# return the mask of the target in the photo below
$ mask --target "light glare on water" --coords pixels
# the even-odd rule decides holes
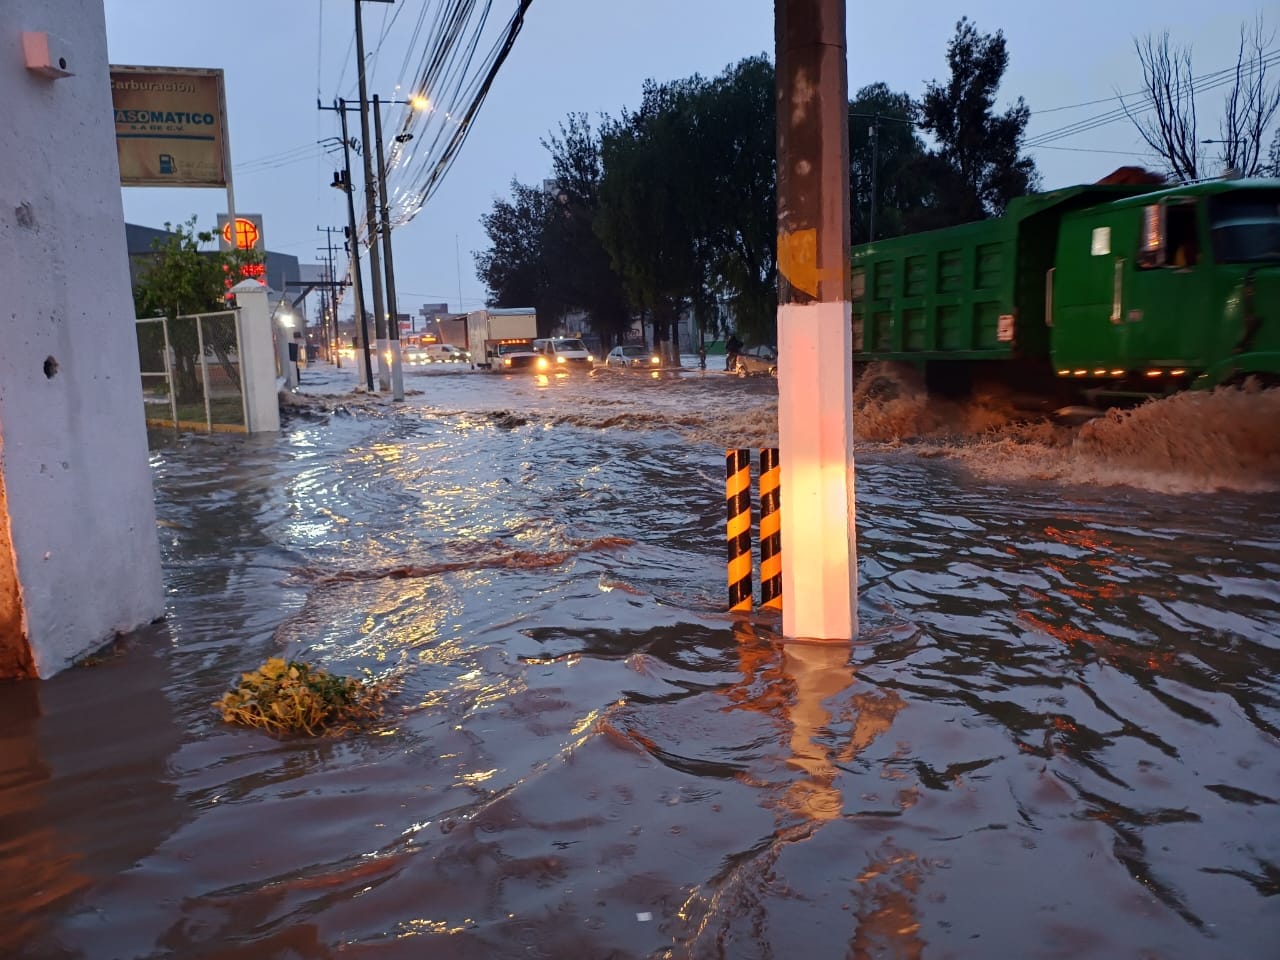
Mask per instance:
[[[858,411],[859,636],[854,644],[781,643],[777,614],[725,614],[723,449],[776,442],[774,381],[691,375],[530,378],[457,373],[409,376],[404,405],[358,396],[303,396],[280,438],[156,437],[152,461],[169,604],[166,622],[131,636],[99,662],[40,684],[13,684],[0,699],[0,955],[30,958],[165,957],[1269,957],[1280,929],[1280,525],[1275,396],[1181,398],[1079,429],[1022,420],[991,398],[965,408],[932,407],[911,394],[865,399]],[[240,674],[273,655],[305,658],[335,672],[395,680],[388,714],[370,729],[338,739],[280,741],[224,724],[210,705]]]

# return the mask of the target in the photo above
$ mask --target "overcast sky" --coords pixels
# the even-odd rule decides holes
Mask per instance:
[[[447,302],[453,310],[483,306],[485,287],[475,274],[474,253],[488,246],[479,218],[508,193],[512,177],[533,185],[549,175],[549,157],[540,143],[569,113],[610,114],[639,105],[643,81],[715,75],[744,56],[773,55],[773,2],[769,0],[536,0],[452,170],[416,218],[394,231],[399,310],[413,314],[424,302]],[[338,162],[316,143],[339,133],[336,113],[317,110],[317,99],[358,98],[352,49],[353,0],[220,0],[216,3],[176,4],[169,0],[105,0],[110,61],[117,64],[221,68],[225,69],[237,211],[263,214],[266,247],[316,263],[326,235],[315,228],[346,223],[344,196],[328,186]],[[1191,44],[1197,76],[1234,65],[1240,27],[1266,8],[1239,0],[1169,0],[1159,5],[1080,0],[1070,3],[914,0],[911,4],[848,4],[849,90],[878,81],[919,98],[927,81],[946,77],[945,50],[960,14],[967,14],[982,32],[1004,31],[1011,59],[1000,94],[1002,106],[1022,95],[1033,112],[1029,133],[1032,138],[1115,109],[1115,95],[1140,90],[1141,76],[1133,38],[1168,30],[1175,44]],[[1151,162],[1129,121],[1121,120],[1032,151],[1047,189],[1092,180],[1123,164]],[[431,12],[441,0],[398,0],[392,5],[365,0],[364,10],[370,96],[402,97],[411,27],[425,3]],[[125,219],[154,227],[198,216],[200,226],[211,228],[226,199],[220,190],[124,189]],[[1206,95],[1201,105],[1201,137],[1217,137],[1221,90]],[[503,24],[517,5],[516,0],[493,0],[492,24]],[[1280,15],[1271,15],[1269,28],[1280,26]]]

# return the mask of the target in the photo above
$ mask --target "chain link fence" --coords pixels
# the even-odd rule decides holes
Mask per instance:
[[[245,432],[247,417],[240,359],[241,353],[236,310],[166,318],[138,318],[136,326],[145,415],[148,426],[188,430]]]

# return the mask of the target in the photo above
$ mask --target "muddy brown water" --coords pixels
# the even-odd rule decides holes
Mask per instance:
[[[404,405],[349,394],[347,373],[312,367],[280,438],[153,436],[153,465],[168,601],[166,621],[128,636],[89,666],[0,690],[0,956],[29,958],[1274,957],[1280,925],[1280,415],[1274,396],[1190,398],[1074,430],[1018,420],[990,402],[943,410],[904,396],[860,408],[857,459],[860,634],[852,644],[782,643],[776,616],[724,614],[723,447],[773,443],[774,382],[697,374],[544,380],[465,373],[411,374]],[[244,671],[275,655],[301,657],[337,672],[397,678],[382,721],[345,738],[279,740],[224,724],[210,705]]]

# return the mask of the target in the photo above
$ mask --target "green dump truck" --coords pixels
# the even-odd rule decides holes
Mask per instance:
[[[1012,200],[1004,217],[865,244],[852,249],[852,311],[854,362],[889,361],[907,363],[921,370],[931,391],[961,394],[980,380],[1002,381],[1015,389],[1062,401],[1119,402],[1255,378],[1280,385],[1280,180],[1236,179],[1167,187],[1145,184],[1102,184],[1073,187]]]

